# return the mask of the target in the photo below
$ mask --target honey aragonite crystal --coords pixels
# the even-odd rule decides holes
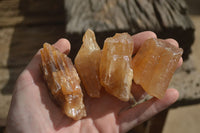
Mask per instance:
[[[178,48],[171,44],[163,40],[159,39],[155,39],[151,38],[153,39],[146,40],[141,46],[139,50],[133,58],[132,63],[134,77],[133,78],[136,84],[137,84],[141,85],[146,92],[150,95],[154,96],[160,99],[163,97],[171,79],[173,74],[175,71],[180,58],[181,58],[183,51],[181,48]]]
[[[92,30],[88,29],[84,35],[83,38],[83,43],[75,59],[75,66],[77,70],[80,77],[82,83],[88,95],[92,97],[100,97],[100,91],[102,87],[101,86],[99,78],[99,68],[101,52],[100,48],[97,43],[96,40],[94,32]]]
[[[127,33],[118,33],[113,36],[113,37],[105,39],[104,46],[102,52],[100,66],[100,80],[102,85],[105,89],[107,92],[123,101],[127,101],[132,97],[131,92],[131,88],[133,76],[133,72],[131,66],[131,62],[132,58],[131,58],[133,50],[134,45],[133,44],[133,40],[131,36]]]
[[[75,120],[78,120],[85,116],[86,116],[86,112],[85,107],[83,101],[83,96],[82,91],[80,85],[80,80],[76,71],[72,63],[70,58],[69,58],[64,54],[55,49],[54,47],[49,44],[45,43],[42,50],[41,49],[42,67],[44,78],[52,95],[58,104],[62,107],[65,114],[69,117]]]

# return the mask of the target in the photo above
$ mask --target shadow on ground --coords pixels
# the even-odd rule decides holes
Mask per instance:
[[[24,16],[24,20],[19,24],[15,25],[15,30],[13,35],[10,47],[9,56],[7,62],[7,67],[9,70],[9,80],[5,86],[2,90],[3,95],[4,94],[11,94],[13,90],[16,79],[31,59],[36,52],[41,48],[43,43],[45,42],[54,43],[60,38],[65,36],[65,25],[64,4],[64,0],[56,0],[58,1],[50,0],[36,1],[24,0],[20,0],[19,5],[20,12],[20,16]]]

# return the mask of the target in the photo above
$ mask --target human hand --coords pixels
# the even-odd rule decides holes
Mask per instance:
[[[178,91],[174,89],[167,89],[165,96],[160,100],[153,98],[119,114],[120,110],[124,107],[130,106],[127,102],[123,102],[103,91],[102,98],[91,98],[87,95],[84,95],[84,102],[86,106],[87,117],[77,121],[74,121],[66,116],[62,111],[61,108],[56,105],[49,95],[48,89],[42,77],[43,77],[39,65],[41,61],[40,53],[39,50],[25,69],[20,75],[16,83],[8,116],[7,124],[6,128],[7,132],[27,132],[25,133],[31,132],[35,133],[42,132],[46,133],[55,132],[60,132],[58,133],[67,132],[93,132],[91,133],[100,132],[126,132],[132,128],[145,121],[165,109],[176,101],[179,95]],[[152,32],[146,31],[148,32],[142,32],[133,36],[133,39],[135,44],[134,53],[136,53],[142,43],[147,39],[152,38],[156,38],[156,35]],[[61,39],[53,45],[60,51],[67,54],[70,50],[70,43],[65,39]],[[139,99],[143,96],[144,92],[138,86],[134,85],[133,89],[135,98]],[[166,41],[170,42],[178,47],[178,43],[172,39],[167,39]],[[181,58],[177,67],[181,66],[182,62],[182,58]]]

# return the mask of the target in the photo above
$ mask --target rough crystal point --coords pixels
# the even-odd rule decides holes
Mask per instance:
[[[85,107],[83,103],[83,96],[82,91],[80,85],[80,80],[76,71],[72,63],[70,58],[67,57],[67,55],[63,54],[57,50],[49,44],[46,43],[42,46],[45,47],[41,50],[42,66],[43,74],[49,89],[51,93],[60,106],[63,108],[65,114],[69,117],[75,120],[78,120],[85,116],[86,116],[86,112]]]
[[[115,36],[110,38],[107,38],[104,43],[104,46],[102,52],[100,66],[100,80],[103,87],[105,87],[105,90],[112,95],[113,95],[123,101],[128,101],[130,97],[132,97],[131,93],[131,89],[133,74],[133,72],[131,68],[131,58],[133,50],[133,40],[131,36],[127,33],[122,33],[120,34],[115,34]]]
[[[171,44],[163,40],[159,39],[148,39],[150,40],[146,40],[139,50],[135,56],[132,61],[133,72],[134,76],[133,78],[136,84],[140,84],[147,93],[160,99],[163,97],[171,79],[174,72],[175,72],[178,62],[182,55],[183,51],[181,48],[178,48]]]
[[[100,91],[102,87],[101,86],[99,78],[99,69],[100,59],[101,53],[100,48],[97,43],[96,40],[94,32],[91,30],[87,30],[83,38],[83,43],[75,59],[75,65],[79,75],[88,95],[92,97],[100,97]]]

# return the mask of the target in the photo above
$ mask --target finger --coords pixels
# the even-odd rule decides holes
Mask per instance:
[[[179,48],[179,45],[177,41],[171,38],[167,39],[164,40],[175,46],[178,48]]]
[[[145,40],[152,38],[157,38],[157,36],[154,32],[148,31],[144,31],[146,32],[143,32],[136,34],[132,36],[134,43],[134,49],[133,54],[135,54],[143,43],[144,43]]]
[[[167,39],[165,39],[166,41],[175,46],[178,48],[179,48],[179,45],[177,41],[171,38]],[[178,68],[182,65],[183,61],[182,56],[179,60],[177,67]]]
[[[178,91],[174,89],[167,89],[165,96],[161,99],[153,98],[132,108],[128,110],[121,113],[119,117],[120,130],[121,132],[125,132],[129,130],[133,127],[138,125],[147,120],[158,113],[165,109],[172,104],[178,99],[179,95]]]
[[[58,40],[53,46],[59,50],[61,52],[67,54],[69,54],[70,50],[71,46],[70,48],[70,42],[66,39],[62,38]]]
[[[177,63],[177,68],[181,67],[181,66],[183,63],[183,59],[182,56],[179,60],[178,65]]]

